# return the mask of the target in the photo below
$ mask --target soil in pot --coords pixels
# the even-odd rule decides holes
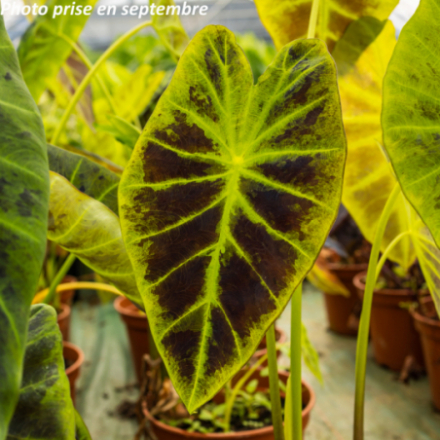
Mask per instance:
[[[321,270],[336,278],[349,292],[349,297],[324,291],[324,299],[327,315],[330,330],[341,335],[350,336],[357,335],[362,304],[352,283],[353,277],[358,273],[367,270],[371,246],[363,237],[358,227],[348,213],[342,211],[338,214],[338,218],[331,232],[326,246],[321,252],[316,263]]]
[[[144,354],[149,354],[149,340],[148,323],[146,315],[135,306],[131,301],[122,296],[115,299],[114,304],[115,309],[117,310],[126,326],[129,338],[133,363],[139,383],[142,383],[142,364]]]
[[[184,417],[180,420],[171,420],[165,416],[159,416],[162,420],[153,417],[147,408],[144,400],[143,405],[143,413],[150,421],[154,434],[162,440],[180,440],[192,438],[233,439],[243,439],[274,440],[274,435],[271,420],[268,377],[262,377],[259,369],[253,373],[246,383],[243,389],[244,395],[239,401],[235,403],[230,425],[234,428],[234,432],[224,433],[222,429],[222,413],[224,413],[224,393],[220,393],[198,410],[196,416]],[[310,413],[315,401],[315,397],[311,388],[303,381],[303,408],[302,417],[304,430],[308,424]],[[288,374],[284,372],[278,372],[281,382],[287,383]],[[232,380],[233,386],[247,370],[242,370]]]
[[[423,369],[424,362],[420,338],[414,326],[413,321],[406,305],[408,305],[417,299],[417,293],[407,288],[378,288],[374,290],[371,318],[371,336],[375,360],[380,365],[387,367],[392,370],[400,372],[405,365],[411,364],[413,370]],[[365,287],[366,271],[355,276],[353,283],[362,299]],[[385,280],[381,279],[378,286],[386,284]]]
[[[266,338],[265,336],[260,343],[257,350],[252,357],[251,360],[252,364],[253,363],[255,362],[267,353],[267,349]],[[287,340],[287,335],[281,328],[277,327],[275,329],[276,342],[279,343],[285,343]],[[260,365],[263,367],[267,366],[268,364],[267,360]],[[281,350],[277,350],[277,356],[278,358],[281,354]]]
[[[66,370],[66,374],[69,380],[71,397],[74,404],[76,399],[75,384],[79,376],[80,372],[80,368],[84,360],[84,355],[81,349],[76,346],[75,345],[65,341],[63,341],[63,354]]]
[[[69,340],[70,332],[70,327],[71,309],[69,305],[60,303],[60,309],[57,314],[57,322],[60,329],[62,335],[63,341],[67,341]]]
[[[434,303],[431,297],[425,297],[420,300],[421,303],[418,309],[412,310],[412,314],[416,328],[421,336],[424,356],[430,383],[432,397],[435,408],[440,412],[440,320],[437,314],[432,313],[435,309]]]

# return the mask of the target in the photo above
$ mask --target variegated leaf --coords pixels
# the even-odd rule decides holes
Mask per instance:
[[[339,204],[346,148],[334,64],[324,44],[317,40],[297,41],[285,47],[255,85],[249,64],[231,32],[220,26],[209,26],[196,35],[182,56],[172,80],[147,124],[121,180],[119,195],[121,222],[127,249],[131,258],[154,338],[176,388],[188,409],[192,411],[215,394],[221,387],[252,355],[269,326],[281,312],[295,288],[311,268],[335,217]]]

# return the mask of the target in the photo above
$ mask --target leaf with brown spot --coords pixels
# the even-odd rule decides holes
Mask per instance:
[[[344,33],[350,23],[362,17],[372,17],[382,20],[387,19],[400,0],[319,0],[318,19],[315,36],[326,43],[330,51],[333,51],[334,46]],[[313,0],[270,0],[255,0],[260,19],[268,31],[278,49],[293,40],[306,37],[307,33]]]
[[[27,323],[31,302],[36,290],[45,252],[49,190],[49,182],[45,135],[40,114],[24,82],[19,66],[15,49],[7,34],[2,17],[0,17],[0,195],[0,440],[4,439],[17,401],[22,374],[22,367],[26,341]]]
[[[75,410],[71,399],[69,381],[65,372],[62,337],[57,322],[57,315],[55,310],[50,306],[39,304],[31,307],[28,332],[19,400],[10,424],[6,440],[72,440],[75,435]]]
[[[346,149],[334,64],[324,44],[317,40],[297,41],[285,47],[254,86],[251,68],[233,34],[222,26],[209,26],[196,35],[182,56],[172,80],[144,129],[121,180],[119,195],[120,214],[124,237],[155,340],[175,386],[188,409],[192,412],[216,393],[221,387],[252,355],[269,326],[285,307],[293,291],[312,266],[334,219],[339,205]]]

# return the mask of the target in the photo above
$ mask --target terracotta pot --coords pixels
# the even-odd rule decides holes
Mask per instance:
[[[400,307],[401,303],[414,301],[414,293],[409,289],[376,289],[374,292],[370,327],[375,359],[378,364],[383,365],[395,371],[400,371],[404,365],[405,359],[409,356],[413,356],[419,367],[424,367],[424,362],[421,344],[420,337],[415,329],[413,321],[410,314],[407,309]],[[366,272],[354,276],[353,283],[362,299],[365,287],[363,280],[366,276]]]
[[[218,433],[206,434],[189,432],[182,429],[170,426],[158,420],[151,415],[146,406],[145,400],[142,405],[144,415],[150,421],[152,430],[159,440],[186,440],[190,439],[235,440],[242,440],[246,439],[259,440],[274,440],[274,434],[272,426],[246,431],[223,433]],[[302,412],[302,417],[303,433],[307,426],[310,418],[310,413],[315,403],[315,395],[311,387],[304,381],[302,381],[303,389],[303,403],[305,407]],[[260,376],[258,369],[250,376],[249,381],[256,378],[259,382],[258,390],[265,390],[269,389],[269,378]],[[278,376],[285,384],[287,383],[288,373],[280,371]],[[244,374],[246,370],[241,370],[232,380],[233,384]]]
[[[255,362],[267,353],[266,337],[264,337],[260,343],[258,349],[251,358],[252,362]],[[276,327],[275,329],[276,339],[277,343],[285,343],[287,340],[287,334],[280,328]],[[265,360],[261,365],[263,367],[267,366],[269,361]],[[277,350],[277,356],[278,358],[281,354],[281,350]]]
[[[75,290],[73,288],[72,290],[64,291],[60,293],[60,301],[61,303],[66,304],[70,306],[72,305],[73,298],[75,294]],[[61,283],[61,284],[72,283],[77,282],[77,278],[71,275],[66,275],[63,279]]]
[[[80,368],[84,360],[84,355],[81,349],[71,343],[63,341],[63,356],[65,360],[70,364],[66,369],[66,374],[69,380],[71,397],[74,404],[76,399],[75,383],[80,373]]]
[[[71,307],[66,304],[60,304],[61,310],[57,315],[57,322],[61,332],[63,339],[63,341],[68,341],[69,339],[70,333],[70,329]]]
[[[149,342],[148,323],[146,315],[141,313],[139,310],[131,301],[124,297],[121,296],[115,299],[114,304],[115,309],[118,311],[127,328],[131,349],[133,362],[139,383],[142,383],[142,363],[143,355],[149,353]]]
[[[424,316],[421,314],[421,310],[412,310],[411,312],[414,319],[416,328],[421,336],[424,355],[430,383],[433,402],[437,410],[440,410],[440,321],[435,319]],[[432,298],[423,298],[423,300],[429,308],[435,307]]]
[[[329,294],[324,293],[324,298],[330,330],[342,335],[353,336],[357,335],[358,326],[358,322],[352,322],[351,318],[356,311],[360,312],[361,306],[361,302],[353,285],[353,278],[357,273],[367,270],[368,264],[353,264],[327,263],[326,268],[332,272],[340,280],[350,293],[349,298],[341,295]]]

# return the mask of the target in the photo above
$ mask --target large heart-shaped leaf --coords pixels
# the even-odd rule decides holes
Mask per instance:
[[[31,301],[36,289],[46,246],[47,215],[49,187],[48,168],[44,130],[39,112],[28,91],[21,75],[15,50],[7,34],[2,17],[0,17],[0,202],[0,406],[0,439],[3,440],[18,397],[26,339],[27,323]]]
[[[50,306],[41,304],[32,306],[29,322],[29,326],[24,363],[23,376],[18,404],[10,424],[7,440],[71,440],[75,438],[75,416],[73,404],[70,395],[70,388],[68,379],[65,373],[65,366],[63,356],[62,338],[57,323],[56,311]]]
[[[142,304],[134,276],[133,269],[124,245],[118,216],[102,203],[79,191],[64,178],[54,172],[50,172],[51,185],[50,189],[48,238],[78,257],[81,261],[100,275],[112,283],[131,300],[137,304]]]
[[[176,388],[188,409],[192,411],[212,396],[251,356],[269,326],[281,312],[294,290],[311,267],[334,220],[339,203],[346,148],[334,64],[323,43],[318,40],[301,40],[285,46],[254,87],[250,66],[231,32],[220,26],[209,26],[196,35],[182,56],[172,80],[147,124],[121,180],[119,198],[121,221],[125,240],[144,302],[154,338]]]
[[[367,18],[352,23],[343,37],[335,47],[334,53],[339,72],[344,72],[339,77],[339,84],[348,149],[342,200],[344,204],[368,241],[373,242],[380,216],[390,194],[397,182],[393,172],[382,150],[381,110],[382,106],[382,82],[395,45],[395,31],[391,22],[387,23],[380,34],[376,37],[379,24],[375,19]],[[408,219],[403,194],[396,203],[385,232],[382,244],[382,252],[401,233],[409,229]],[[413,263],[416,257],[410,236],[406,235],[390,253],[389,258],[406,269]],[[353,53],[361,53],[353,65],[349,65]],[[365,41],[373,41],[365,48]]]
[[[118,188],[120,177],[116,174],[99,164],[85,157],[48,144],[48,150],[49,166],[50,170],[64,177],[78,189],[85,194],[99,201],[108,207],[117,215],[118,213]]]
[[[76,42],[89,17],[87,14],[71,15],[69,10],[67,15],[61,14],[53,18],[54,8],[59,7],[63,8],[72,6],[71,0],[51,0],[47,3],[48,9],[48,14],[38,16],[28,29],[22,38],[18,50],[19,58],[24,77],[33,97],[37,102],[48,85],[57,75],[62,66],[68,58],[72,50],[71,42]],[[80,6],[84,7],[89,6],[93,8],[98,0],[75,0],[75,7]]]
[[[440,4],[438,0],[422,0],[417,11],[401,32],[384,81],[384,100],[382,121],[383,125],[385,146],[404,194],[414,207],[430,230],[435,242],[440,246],[440,51],[440,35],[438,31],[438,19],[440,12]]]
[[[400,0],[319,0],[318,21],[316,31],[316,37],[326,42],[329,49],[331,51],[350,23],[362,17],[369,16],[382,20],[386,19],[397,5]],[[278,49],[293,40],[306,37],[313,0],[271,0],[254,0],[262,22],[268,31]]]

